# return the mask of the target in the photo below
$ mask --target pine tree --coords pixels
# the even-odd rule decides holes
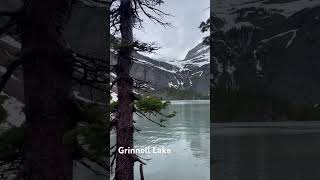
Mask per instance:
[[[111,122],[112,127],[114,127],[116,131],[116,144],[113,146],[114,150],[111,154],[112,161],[111,166],[116,160],[115,175],[115,180],[134,180],[134,162],[140,162],[140,170],[141,178],[143,178],[143,172],[142,168],[146,163],[135,154],[119,154],[117,150],[119,147],[130,148],[134,148],[133,139],[133,134],[136,129],[134,126],[133,114],[135,113],[142,117],[159,125],[163,126],[162,124],[155,121],[147,116],[147,114],[159,114],[167,118],[173,117],[174,113],[167,115],[161,113],[161,110],[165,108],[168,104],[167,102],[163,102],[157,98],[140,96],[134,93],[134,88],[141,89],[146,82],[132,78],[130,74],[130,70],[133,63],[133,51],[144,51],[151,52],[157,49],[153,44],[143,43],[133,39],[133,27],[142,27],[143,19],[140,17],[141,13],[151,20],[164,26],[168,26],[169,24],[162,21],[162,17],[168,15],[155,7],[158,5],[162,5],[163,1],[155,0],[120,0],[114,2],[113,7],[111,10],[111,26],[114,30],[114,34],[120,33],[121,42],[114,46],[118,49],[117,56],[117,64],[114,68],[117,76],[113,84],[117,84],[118,101],[113,112],[115,117]]]

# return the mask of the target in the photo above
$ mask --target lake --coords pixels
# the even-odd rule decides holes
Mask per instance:
[[[213,157],[212,166],[212,179],[221,180],[316,180],[320,179],[320,122],[280,122],[278,123],[238,123],[216,124],[212,125],[211,141],[211,145]]]
[[[147,146],[159,148],[163,147],[172,149],[174,153],[168,154],[140,154],[141,157],[146,158],[151,158],[144,167],[144,175],[146,180],[175,180],[179,179],[188,180],[210,180],[210,124],[209,101],[172,101],[170,106],[164,112],[165,114],[176,110],[177,114],[174,118],[162,123],[167,127],[161,127],[143,118],[137,118],[137,127],[142,130],[140,133],[135,133],[135,148],[142,148]],[[139,170],[139,164],[136,164],[135,169],[135,179],[140,179]]]

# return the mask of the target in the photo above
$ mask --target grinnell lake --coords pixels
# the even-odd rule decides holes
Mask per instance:
[[[148,164],[143,166],[144,176],[146,180],[210,180],[210,134],[210,105],[209,101],[203,100],[181,100],[179,101],[171,101],[171,104],[162,112],[165,114],[175,111],[177,112],[176,116],[161,123],[167,127],[161,127],[139,116],[135,116],[136,127],[142,131],[134,133],[134,149],[139,149],[150,148],[151,153],[137,154],[142,158],[151,160],[145,161]],[[74,180],[105,180],[106,177],[97,176],[83,168],[77,168],[76,171]],[[163,148],[172,150],[171,154],[166,154],[152,153],[152,148],[159,149]],[[134,169],[135,179],[140,180],[139,163],[136,163]],[[115,136],[114,131],[110,136],[111,144],[114,144]],[[161,117],[153,117],[152,119],[159,123]],[[112,171],[110,179],[114,179],[114,170]]]
[[[158,154],[154,153],[146,154],[139,154],[142,158],[150,159],[144,167],[144,175],[145,179],[160,180],[174,180],[178,179],[189,180],[210,180],[210,124],[210,105],[209,101],[196,101],[187,100],[183,101],[171,101],[171,103],[164,113],[177,112],[176,116],[162,123],[165,127],[160,127],[160,126],[140,117],[136,117],[137,121],[136,126],[142,131],[135,133],[135,149],[149,147],[159,149],[164,148],[171,149],[173,153],[167,154]],[[135,179],[140,179],[139,168],[138,162],[135,166]]]

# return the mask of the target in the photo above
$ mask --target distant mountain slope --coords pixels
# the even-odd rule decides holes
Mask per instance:
[[[133,53],[134,59],[134,63],[132,68],[131,73],[134,78],[148,82],[148,86],[156,93],[160,92],[165,93],[166,90],[170,89],[174,89],[183,93],[183,91],[194,92],[194,94],[198,94],[200,96],[208,96],[209,92],[209,80],[210,76],[209,59],[209,47],[201,43],[194,48],[189,51],[184,60],[179,60],[161,61],[150,58],[137,53]],[[113,53],[111,61],[113,65],[116,63],[116,58],[114,53]]]

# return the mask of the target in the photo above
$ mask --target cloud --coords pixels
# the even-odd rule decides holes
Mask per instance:
[[[177,0],[167,0],[164,4],[159,7],[162,11],[169,13],[175,17],[166,17],[164,20],[168,22],[171,22],[174,27],[172,28],[165,28],[157,24],[156,24],[144,17],[143,30],[136,30],[134,31],[136,38],[142,41],[149,42],[155,42],[162,48],[154,54],[147,55],[154,58],[160,58],[166,60],[182,60],[186,56],[187,52],[201,42],[204,34],[200,32],[199,25],[201,21],[205,21],[209,16],[210,12],[209,8],[210,6],[210,0],[183,0],[185,1]]]

